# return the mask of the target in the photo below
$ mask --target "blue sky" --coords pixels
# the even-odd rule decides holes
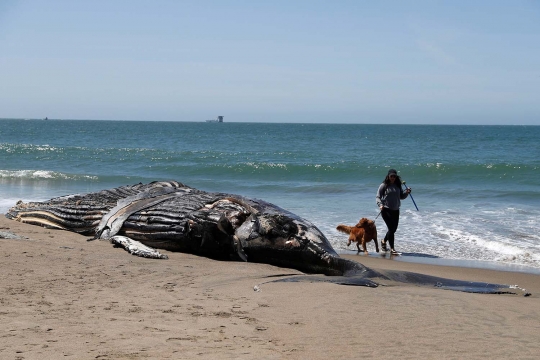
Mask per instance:
[[[225,121],[280,122],[462,124],[540,124],[540,1],[384,1],[250,0],[146,1],[0,0],[0,117],[82,119],[199,121],[225,115]]]

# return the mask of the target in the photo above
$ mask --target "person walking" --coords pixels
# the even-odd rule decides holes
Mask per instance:
[[[378,207],[380,208],[382,217],[388,229],[383,241],[381,239],[381,247],[384,252],[388,251],[387,246],[387,242],[389,242],[391,254],[395,255],[400,254],[395,250],[394,243],[395,239],[394,236],[398,226],[401,201],[406,198],[410,194],[411,189],[407,187],[405,191],[402,188],[402,182],[395,169],[390,169],[384,180],[379,187],[376,196],[376,202]]]

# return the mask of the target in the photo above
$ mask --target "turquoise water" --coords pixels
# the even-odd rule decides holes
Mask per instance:
[[[540,268],[540,143],[540,126],[451,126],[407,125],[213,123],[41,120],[0,120],[0,209],[3,213],[18,200],[43,200],[60,195],[89,192],[117,186],[157,180],[173,179],[203,190],[235,193],[272,202],[312,221],[324,232],[337,250],[347,251],[346,238],[335,230],[337,223],[355,224],[360,217],[376,218],[375,191],[390,167],[397,168],[412,190],[419,212],[409,198],[402,203],[402,215],[395,246],[405,254],[450,259],[493,261],[503,264],[525,265]],[[382,235],[386,229],[379,216],[377,225]]]

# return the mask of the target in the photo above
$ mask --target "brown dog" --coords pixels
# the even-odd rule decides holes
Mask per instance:
[[[337,230],[341,232],[349,234],[349,237],[347,245],[348,247],[352,242],[356,242],[357,248],[360,253],[360,245],[361,243],[364,253],[367,254],[368,252],[366,247],[366,243],[372,240],[374,240],[376,251],[379,252],[377,237],[377,232],[376,227],[374,221],[370,220],[366,218],[361,218],[359,222],[353,227],[341,224],[337,226]]]

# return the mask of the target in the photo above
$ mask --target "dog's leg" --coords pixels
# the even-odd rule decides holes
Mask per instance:
[[[364,254],[368,254],[368,252],[366,246],[366,242],[365,233],[361,240],[362,246],[364,253]]]
[[[376,237],[373,239],[375,244],[377,254],[378,252],[379,254],[379,249],[377,237]]]

